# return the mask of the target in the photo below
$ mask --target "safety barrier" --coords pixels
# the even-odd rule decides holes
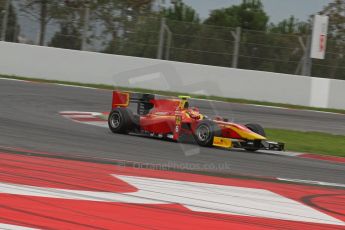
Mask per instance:
[[[102,84],[115,84],[119,86],[172,91],[186,93],[193,93],[235,98],[318,107],[345,109],[345,81],[274,73],[192,64],[150,59],[71,50],[12,43],[0,42],[0,74],[39,78],[54,80]]]

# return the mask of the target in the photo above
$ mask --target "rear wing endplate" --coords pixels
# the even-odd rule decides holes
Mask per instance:
[[[132,103],[136,103],[138,104],[137,113],[141,115],[147,114],[148,111],[153,108],[154,104],[153,106],[152,100],[156,99],[155,98],[155,95],[151,94],[135,93],[131,92],[117,91],[113,91],[112,109],[120,107],[126,108],[127,107]]]

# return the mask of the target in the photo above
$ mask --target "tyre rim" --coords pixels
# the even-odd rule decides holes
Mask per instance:
[[[209,139],[210,135],[210,130],[207,126],[203,125],[199,127],[198,130],[197,135],[199,140],[205,142],[203,141],[207,141]]]
[[[111,118],[111,125],[113,128],[117,128],[119,127],[121,122],[121,118],[119,114],[118,113],[114,113]]]

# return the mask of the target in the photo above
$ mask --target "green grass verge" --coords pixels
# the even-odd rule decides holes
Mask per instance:
[[[305,153],[310,153],[343,157],[345,157],[345,136],[328,134],[324,133],[314,132],[305,132],[295,131],[276,129],[266,129],[267,136],[270,140],[282,142],[286,143],[286,150],[293,151]]]
[[[288,108],[292,109],[307,110],[329,112],[345,114],[345,110],[339,109],[318,108],[314,107],[303,106],[287,104],[279,103],[275,103],[262,101],[248,100],[245,99],[227,98],[215,96],[207,96],[195,94],[190,94],[178,92],[161,91],[155,90],[150,90],[137,88],[116,87],[116,89],[132,91],[146,93],[151,93],[163,95],[168,96],[174,96],[183,95],[190,96],[194,98],[202,99],[206,99],[220,101],[235,103],[246,104],[252,104],[270,106],[274,106]],[[13,79],[35,81],[33,82],[54,83],[81,86],[96,88],[113,90],[115,87],[110,85],[98,84],[89,84],[73,82],[65,81],[48,80],[35,78],[25,77],[12,76],[0,75],[0,77]]]

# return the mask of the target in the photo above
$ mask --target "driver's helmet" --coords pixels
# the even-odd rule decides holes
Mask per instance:
[[[187,112],[191,118],[198,119],[200,119],[201,116],[198,108],[194,107],[190,107],[192,108],[188,108],[187,111]]]

